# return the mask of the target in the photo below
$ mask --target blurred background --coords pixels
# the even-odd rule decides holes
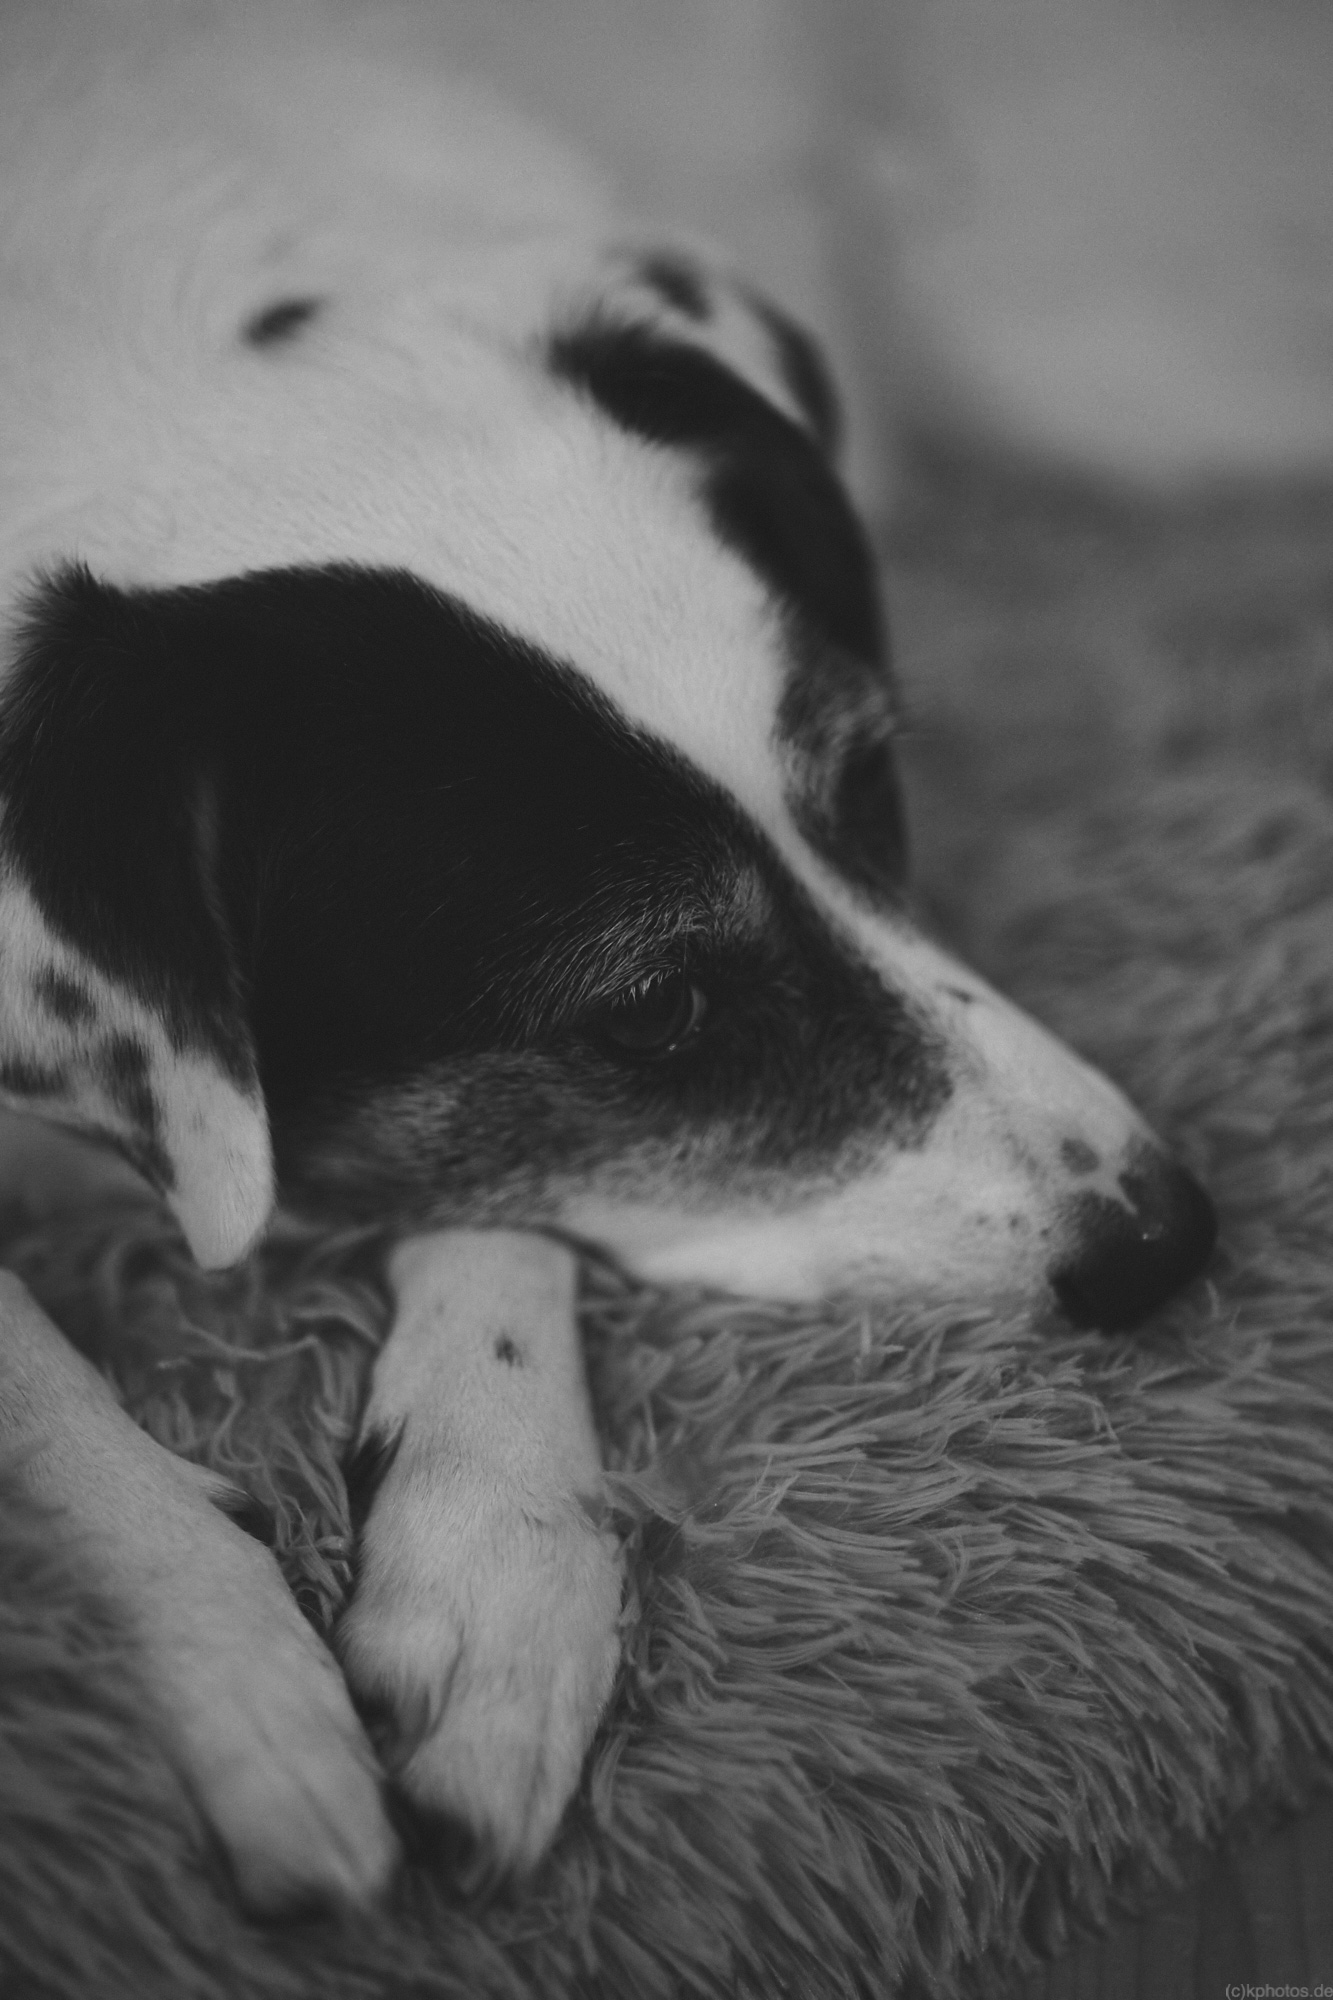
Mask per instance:
[[[861,486],[874,490],[884,462],[871,439],[915,426],[943,427],[1139,481],[1333,466],[1333,7],[1325,0],[670,0],[466,0],[458,10],[460,44],[513,95],[602,154],[638,213],[722,239],[764,283],[821,327],[856,384]]]

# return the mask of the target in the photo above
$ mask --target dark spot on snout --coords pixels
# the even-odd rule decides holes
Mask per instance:
[[[246,321],[242,329],[242,338],[247,345],[257,349],[271,348],[289,343],[315,316],[321,308],[321,300],[307,297],[280,299],[261,309]]]
[[[494,1350],[496,1359],[510,1367],[520,1367],[524,1365],[524,1355],[510,1336],[503,1334],[496,1339]]]
[[[85,1024],[95,1018],[96,1009],[90,993],[79,980],[48,964],[40,969],[33,981],[33,993],[39,1004],[63,1024],[69,1026]]]
[[[1080,1139],[1065,1139],[1060,1148],[1060,1158],[1063,1165],[1073,1174],[1086,1175],[1096,1172],[1101,1164],[1100,1155],[1089,1145]]]
[[[361,1533],[379,1489],[392,1467],[401,1448],[406,1426],[404,1421],[394,1432],[372,1429],[362,1435],[344,1468],[344,1482],[347,1495],[350,1528],[354,1537]]]
[[[1052,1287],[1063,1314],[1075,1325],[1110,1332],[1132,1329],[1202,1271],[1215,1247],[1217,1219],[1209,1197],[1186,1169],[1165,1156],[1151,1156],[1119,1179],[1129,1207],[1101,1196],[1082,1195],[1072,1204],[1073,1254],[1051,1274]]]
[[[962,1005],[972,1006],[976,1001],[976,995],[956,986],[946,986],[941,989],[946,995]]]

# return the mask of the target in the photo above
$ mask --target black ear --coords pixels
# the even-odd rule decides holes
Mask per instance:
[[[248,1025],[241,971],[217,881],[212,751],[207,703],[189,684],[192,663],[171,656],[133,598],[72,565],[38,584],[13,635],[0,717],[0,1101],[112,1139],[166,1195],[201,1265],[221,1265],[242,1254],[262,1228],[273,1204],[273,1174],[267,1121]]]
[[[842,411],[833,375],[816,337],[787,310],[732,273],[720,261],[681,244],[617,252],[594,305],[613,322],[651,328],[672,341],[685,342],[714,358],[781,414],[800,426],[830,460],[837,461],[842,442]]]

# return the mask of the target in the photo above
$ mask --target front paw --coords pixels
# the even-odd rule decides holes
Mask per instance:
[[[144,1689],[168,1753],[229,1859],[244,1902],[263,1912],[309,1903],[367,1902],[385,1887],[397,1863],[397,1843],[382,1804],[380,1774],[333,1657],[303,1619],[271,1554],[222,1512],[238,1497],[225,1481],[172,1455],[132,1422],[98,1372],[70,1346],[17,1280],[0,1271],[0,1440],[22,1489],[51,1515],[51,1534],[66,1542],[102,1595],[117,1607],[133,1639]]]
[[[393,1490],[382,1495],[364,1537],[359,1585],[336,1639],[352,1693],[364,1707],[384,1765],[413,1804],[427,1816],[462,1824],[475,1838],[482,1866],[521,1873],[533,1868],[556,1832],[612,1686],[619,1658],[620,1557],[616,1539],[595,1526],[575,1497],[544,1519],[494,1495],[484,1507],[470,1505],[460,1483],[414,1482],[400,1461]],[[427,1494],[431,1503],[427,1523],[418,1511]]]
[[[173,1519],[170,1558],[127,1579],[126,1603],[142,1644],[142,1668],[179,1767],[229,1860],[241,1901],[263,1915],[306,1905],[365,1904],[383,1893],[398,1862],[398,1845],[382,1805],[382,1776],[333,1657],[302,1617],[270,1553],[217,1511],[199,1481]]]

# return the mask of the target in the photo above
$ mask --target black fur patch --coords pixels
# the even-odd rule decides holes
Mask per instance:
[[[48,964],[40,970],[33,980],[34,996],[42,1007],[66,1026],[84,1025],[95,1019],[96,1009],[91,995],[81,981]]]
[[[777,727],[796,754],[790,809],[807,840],[853,886],[877,902],[900,897],[906,875],[906,831],[891,744],[893,706],[874,561],[862,529],[825,452],[809,434],[713,357],[642,328],[595,323],[557,337],[551,355],[556,372],[579,385],[622,426],[652,441],[699,450],[707,467],[707,493],[717,532],[758,570],[790,610],[790,667]],[[779,349],[784,376],[820,436],[832,440],[837,404],[813,342],[774,308],[754,300]],[[865,716],[858,742],[847,742],[849,705]]]
[[[669,306],[697,323],[707,323],[712,315],[706,284],[700,271],[682,253],[661,251],[642,260],[637,267],[638,277]]]
[[[0,1060],[0,1089],[15,1096],[49,1097],[63,1095],[68,1087],[68,1079],[64,1071],[53,1066],[12,1055]]]
[[[82,567],[70,566],[40,587],[29,604],[15,664],[0,698],[0,795],[5,801],[6,844],[46,919],[73,941],[99,969],[160,1010],[178,1046],[205,1050],[245,1088],[255,1075],[231,943],[205,890],[197,848],[195,803],[200,779],[226,751],[216,730],[227,696],[209,682],[206,660],[197,681],[170,630],[150,613],[151,594],[121,592],[100,584]],[[144,1111],[128,1051],[113,1048],[108,1057],[107,1084]]]
[[[160,1130],[160,1110],[149,1083],[150,1062],[147,1050],[129,1034],[119,1034],[108,1038],[99,1049],[97,1059],[98,1073],[110,1100],[136,1128],[151,1139],[156,1139]]]
[[[405,1421],[395,1432],[369,1431],[360,1438],[343,1469],[348,1504],[349,1524],[354,1538],[361,1533],[379,1489],[395,1461],[402,1444],[406,1426]]]
[[[808,647],[803,650],[798,639],[778,715],[778,733],[793,754],[796,780],[787,789],[794,820],[811,846],[849,882],[875,903],[899,903],[905,891],[908,871],[907,827],[894,754],[895,705],[888,676],[849,655]]]
[[[885,1143],[918,1144],[951,1086],[936,1035],[837,937],[758,831],[723,792],[664,745],[632,730],[584,678],[404,573],[335,568],[260,573],[192,589],[118,592],[74,571],[46,588],[0,726],[0,777],[10,786],[9,837],[40,901],[97,963],[172,1000],[186,1031],[226,1037],[225,995],[247,1001],[285,1196],[328,1215],[421,1222],[502,1202],[505,1215],[530,1220],[559,1179],[616,1180],[625,1159],[696,1194],[702,1182],[740,1192],[854,1172]],[[660,970],[685,969],[709,997],[706,1031],[668,1060],[639,1063],[603,1042],[600,1020],[614,993]],[[147,1118],[137,1057],[121,1050],[114,1080],[128,1115]],[[209,881],[198,863],[196,801],[202,773],[212,800]]]
[[[242,339],[250,346],[260,349],[289,345],[321,310],[321,300],[306,297],[282,299],[273,303],[254,314],[242,327]]]
[[[717,533],[756,569],[784,603],[826,641],[869,662],[882,657],[883,637],[873,557],[853,509],[821,447],[807,432],[711,354],[646,328],[594,320],[553,337],[549,359],[554,373],[582,390],[622,427],[652,442],[696,450],[707,466],[706,495]]]

